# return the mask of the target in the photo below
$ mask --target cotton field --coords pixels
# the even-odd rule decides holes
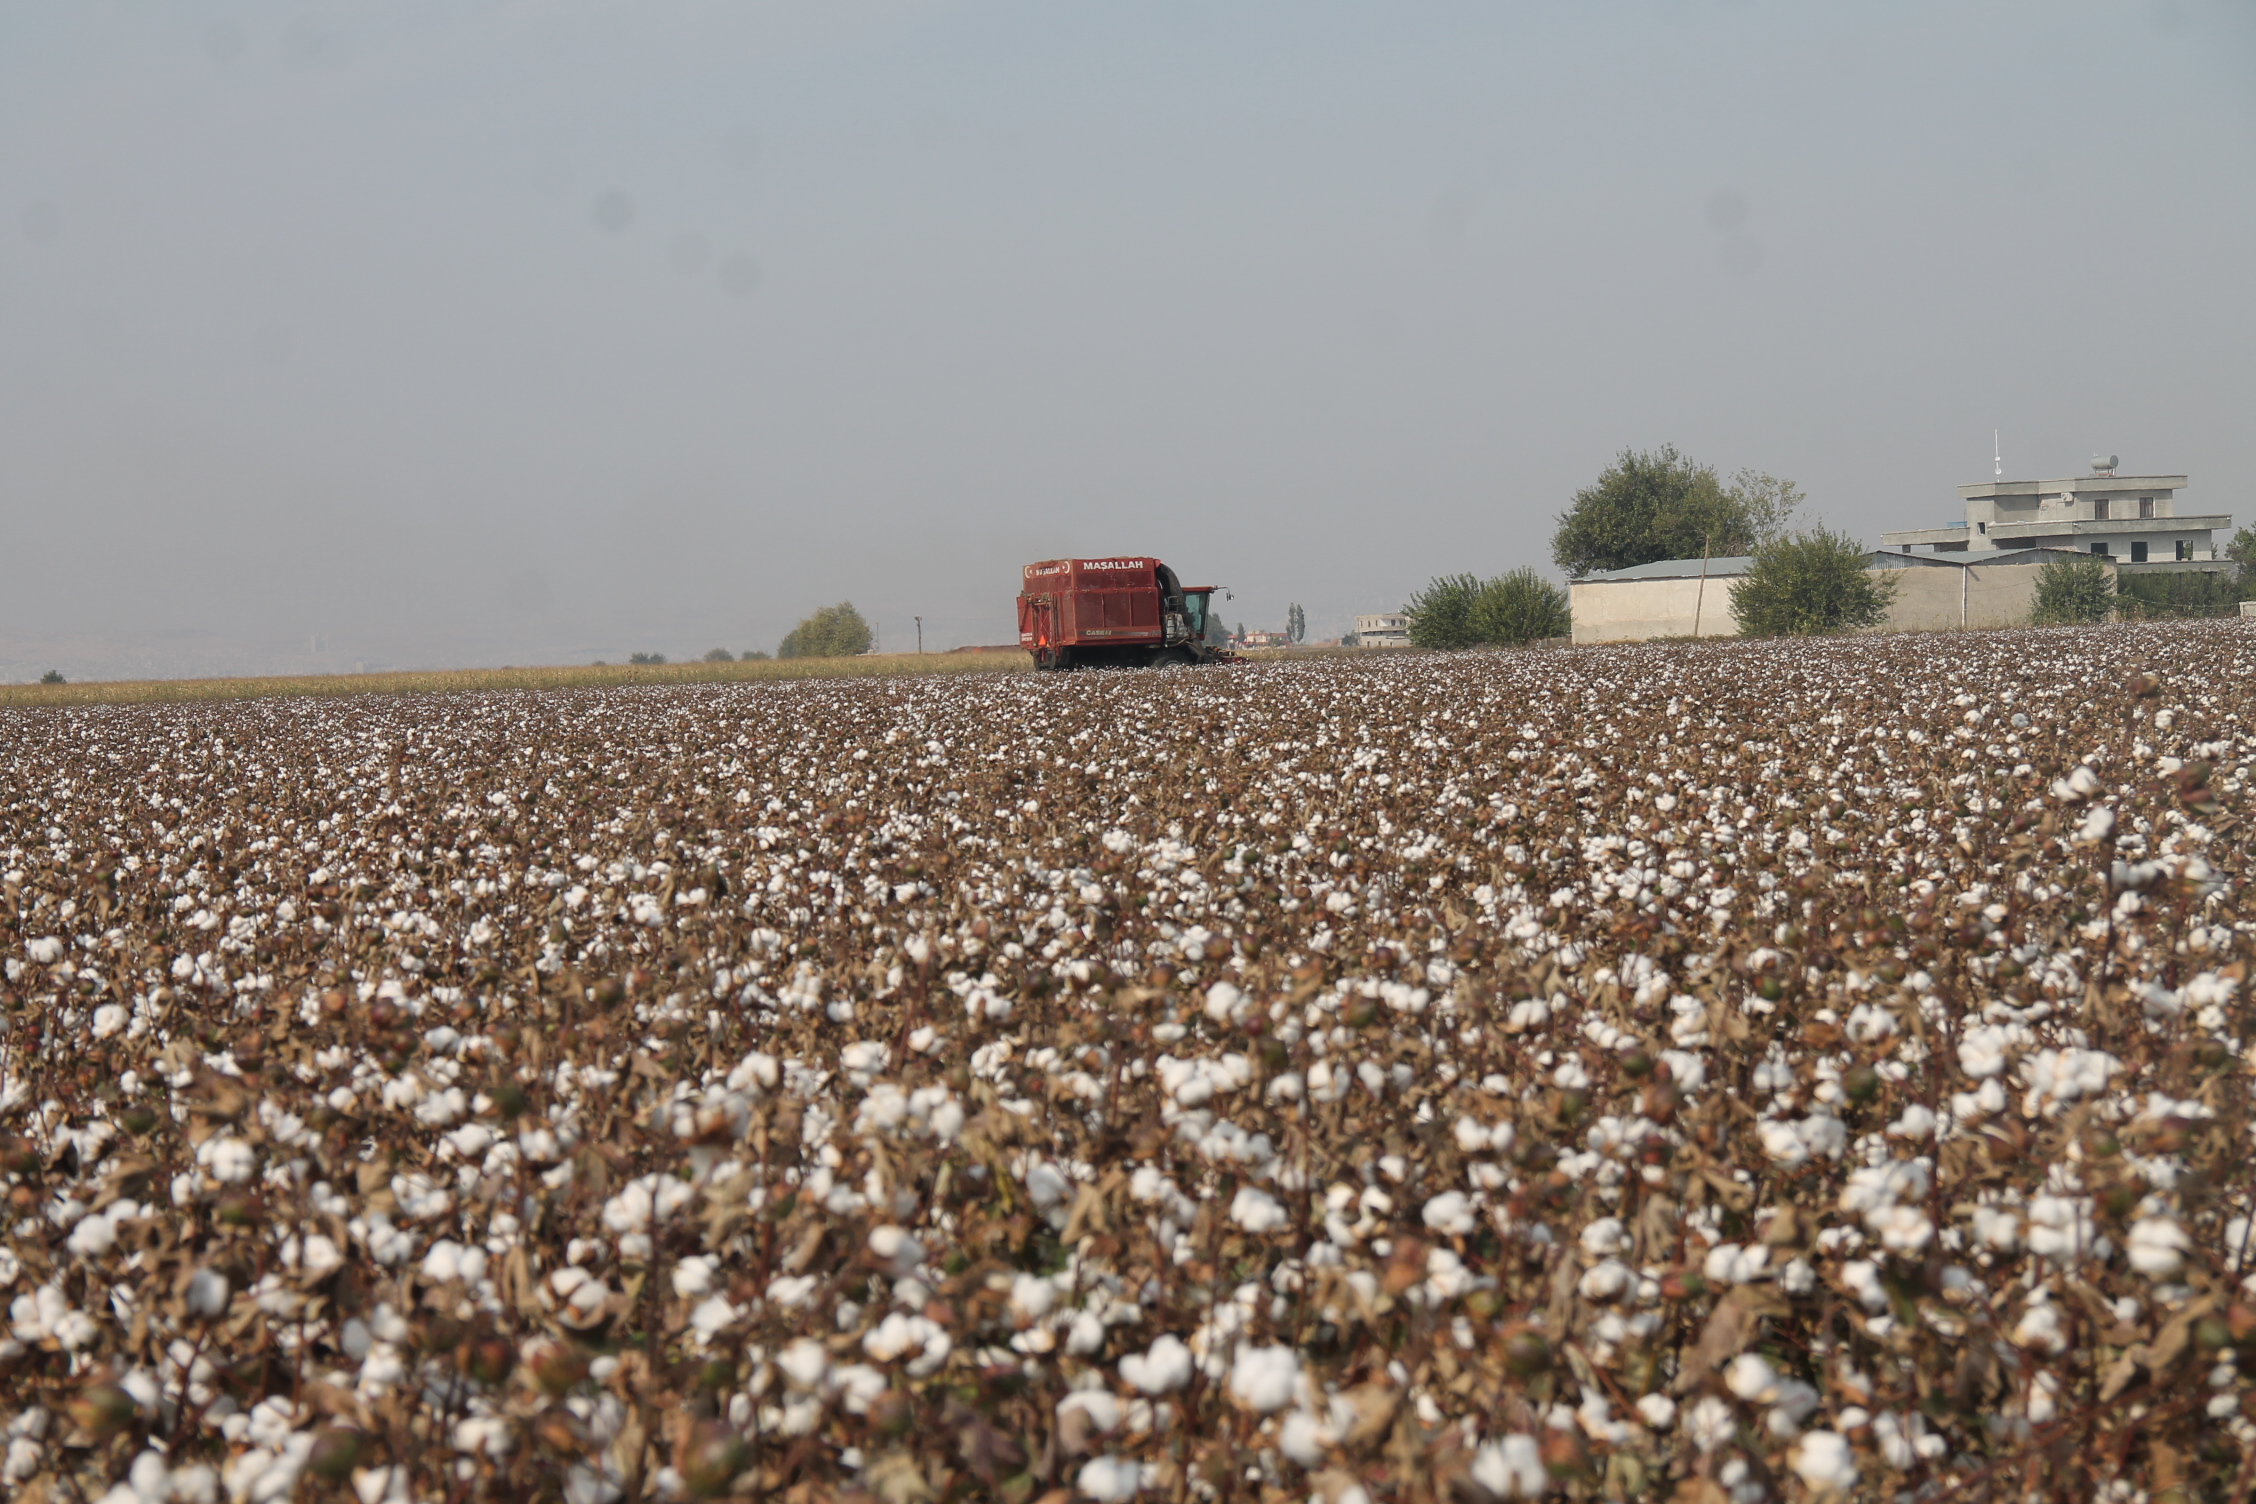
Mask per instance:
[[[2256,754],[2256,638],[2236,622],[2164,627],[1312,661],[1206,669],[0,712],[5,1054],[0,1056],[0,1494],[89,1504],[765,1496],[943,1501],[1675,1499],[2245,1499],[2256,1480],[2256,1251],[2251,1246],[2248,770]]]

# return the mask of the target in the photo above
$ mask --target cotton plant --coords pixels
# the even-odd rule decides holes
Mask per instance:
[[[571,695],[46,712],[11,723],[0,784],[0,1191],[0,1480],[54,1499],[509,1498],[552,1483],[569,1500],[788,1494],[1206,1499],[1239,1490],[1349,1504],[1405,1497],[1898,1498],[2015,1484],[2064,1497],[2229,1489],[2250,1452],[2256,1290],[2247,1179],[2249,914],[2241,821],[2256,709],[2223,662],[2237,628],[2200,623],[2129,630],[1293,663],[1185,674],[679,687]]]

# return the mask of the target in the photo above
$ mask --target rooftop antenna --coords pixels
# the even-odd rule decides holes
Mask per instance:
[[[1993,455],[1994,477],[2002,480],[2002,452],[2000,447],[1998,430],[1993,429]]]

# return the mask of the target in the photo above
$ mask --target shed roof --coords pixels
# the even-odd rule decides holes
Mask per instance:
[[[1706,559],[1662,560],[1614,571],[1592,574],[1575,583],[1614,582],[1677,578],[1698,578],[1704,572],[1710,578],[1739,576],[1749,572],[1754,562],[1751,556],[1731,556]]]

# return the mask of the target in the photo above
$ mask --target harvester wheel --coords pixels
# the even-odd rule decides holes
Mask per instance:
[[[1194,660],[1188,650],[1179,647],[1159,649],[1152,660],[1152,666],[1161,668],[1187,666]]]

